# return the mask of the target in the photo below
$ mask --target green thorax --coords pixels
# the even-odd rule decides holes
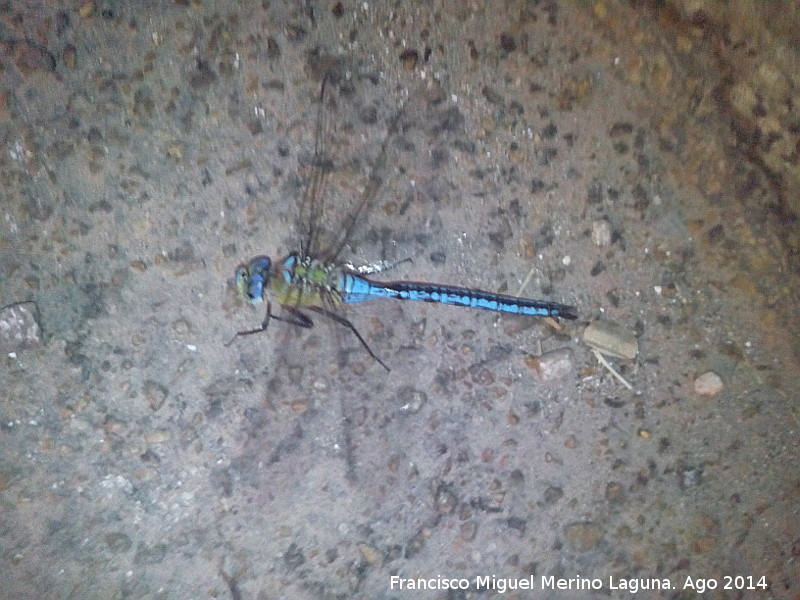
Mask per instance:
[[[271,277],[270,288],[275,298],[280,304],[292,306],[336,306],[342,303],[342,297],[340,288],[342,276],[342,269],[332,264],[327,264],[317,260],[290,256],[284,260],[280,268],[275,270]]]

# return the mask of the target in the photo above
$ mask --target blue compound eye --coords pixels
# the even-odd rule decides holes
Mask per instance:
[[[258,304],[262,301],[262,297],[264,286],[263,280],[260,276],[256,276],[251,280],[246,292],[247,299],[251,302]]]
[[[265,280],[268,278],[271,267],[271,261],[268,257],[263,256],[257,257],[252,260],[249,265],[249,272],[253,277],[260,276]]]

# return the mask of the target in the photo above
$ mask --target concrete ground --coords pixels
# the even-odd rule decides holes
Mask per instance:
[[[216,598],[800,598],[798,254],[799,11],[791,2],[284,2],[0,1],[0,210],[0,304],[34,301],[0,311],[0,596],[11,599]],[[319,317],[310,331],[275,322],[266,333],[229,341],[236,331],[258,326],[264,313],[240,299],[232,282],[235,266],[259,253],[279,257],[299,248],[298,208],[313,171],[315,123],[323,74],[328,73],[324,242],[346,229],[352,209],[371,180],[382,180],[342,257],[358,264],[412,259],[377,277],[447,283],[572,304],[581,318],[555,327],[541,320],[422,303],[380,302],[347,308],[346,314],[392,372],[382,369],[349,332]],[[607,358],[622,380],[601,365],[581,336],[588,323],[614,321],[639,344],[635,358]],[[539,371],[554,355],[566,371],[543,377]]]

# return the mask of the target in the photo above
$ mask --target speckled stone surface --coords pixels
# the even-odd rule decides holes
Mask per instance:
[[[0,2],[0,305],[33,301],[39,343],[4,347],[0,370],[0,597],[41,599],[498,598],[497,579],[534,587],[506,591],[505,598],[634,597],[618,584],[670,586],[640,598],[799,598],[798,439],[798,87],[797,8],[787,3],[653,2],[111,2]],[[297,208],[312,174],[319,91],[325,73],[332,73],[325,105],[327,168],[325,227],[340,231],[387,147],[380,189],[342,258],[358,264],[401,261],[386,277],[468,286],[576,305],[581,319],[556,328],[542,321],[421,303],[383,302],[348,308],[346,314],[392,371],[383,370],[347,331],[320,320],[308,331],[273,322],[268,332],[228,342],[237,331],[258,326],[265,314],[242,301],[232,284],[235,265],[263,253],[277,258],[298,248]],[[608,359],[631,390],[600,366],[580,337],[584,325],[602,318],[637,336],[635,359]],[[392,577],[467,580],[465,590],[410,591],[393,586]],[[563,350],[572,367],[543,382],[532,357]],[[598,579],[604,591],[548,589],[549,580]],[[714,394],[697,394],[695,381],[708,372],[720,378]],[[768,589],[723,590],[728,575],[745,585],[766,582]],[[716,580],[719,589],[698,594],[686,578]]]

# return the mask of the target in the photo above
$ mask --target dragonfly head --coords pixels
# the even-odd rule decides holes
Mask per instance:
[[[271,262],[270,258],[264,256],[260,256],[251,260],[248,264],[239,266],[236,271],[235,276],[236,287],[243,296],[250,302],[256,304],[260,304],[263,300],[263,295],[269,279],[270,274]]]

